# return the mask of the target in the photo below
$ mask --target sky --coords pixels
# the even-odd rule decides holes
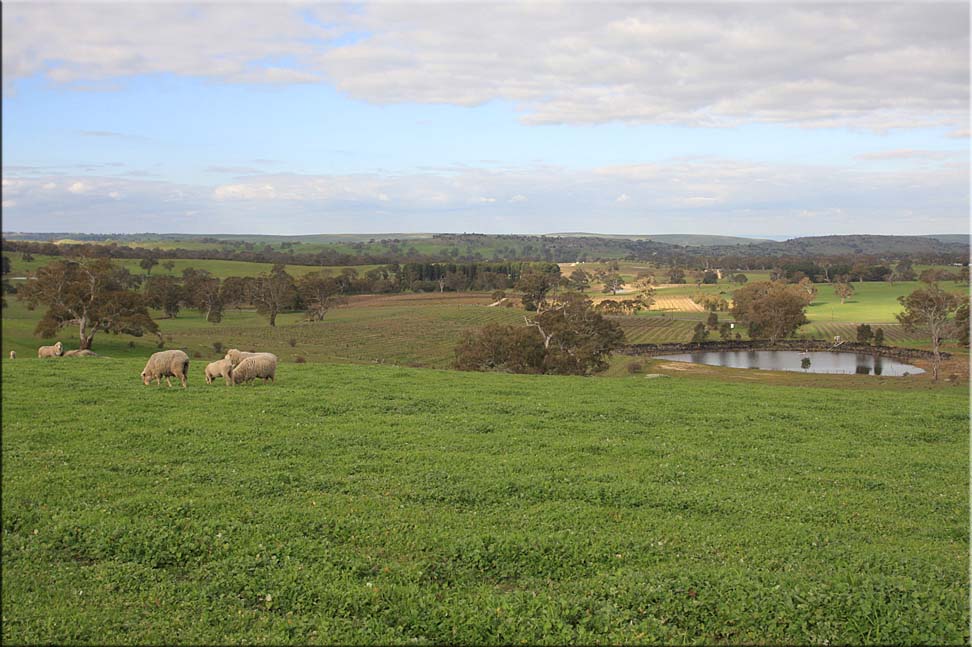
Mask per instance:
[[[414,232],[544,233],[581,231],[616,234],[698,233],[774,237],[859,233],[890,234],[968,233],[969,229],[969,3],[849,3],[461,2],[267,3],[52,3],[7,1],[2,11],[2,229],[8,231],[308,234]]]

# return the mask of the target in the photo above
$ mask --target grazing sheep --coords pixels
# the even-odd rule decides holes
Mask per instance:
[[[264,382],[270,381],[275,382],[275,372],[277,363],[277,359],[275,355],[268,353],[260,353],[260,354],[242,359],[238,365],[233,368],[230,377],[231,384],[234,385],[249,381],[255,378],[262,378]]]
[[[223,359],[208,364],[205,369],[205,378],[207,384],[212,384],[214,378],[223,377],[228,386],[230,383],[230,376],[232,368],[232,364],[229,359]]]
[[[63,357],[97,357],[98,355],[92,351],[84,349],[80,349],[76,350],[70,350],[63,353]]]
[[[265,355],[272,357],[277,362],[277,357],[270,353],[241,351],[237,349],[229,349],[224,357],[231,362],[232,367],[237,366],[243,359],[256,356]]]
[[[162,376],[166,379],[167,385],[171,387],[170,377],[177,377],[180,381],[183,388],[187,388],[187,379],[189,364],[189,356],[181,350],[169,350],[155,353],[151,356],[141,374],[143,384],[147,385],[154,379],[160,387]]]
[[[54,346],[42,346],[38,348],[38,358],[57,357],[61,356],[63,353],[63,347],[62,342],[58,341]]]
[[[11,349],[9,356],[9,357],[11,360],[16,359],[16,352],[12,350]]]

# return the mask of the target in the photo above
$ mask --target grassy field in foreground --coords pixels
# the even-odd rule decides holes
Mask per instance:
[[[968,396],[963,388],[914,393],[781,387],[675,378],[602,380],[457,373],[392,367],[284,364],[275,386],[205,387],[197,376],[188,390],[141,386],[139,359],[53,360],[20,359],[3,364],[2,504],[3,642],[8,643],[184,644],[189,643],[730,643],[945,644],[968,643]]]

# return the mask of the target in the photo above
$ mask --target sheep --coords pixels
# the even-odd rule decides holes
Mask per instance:
[[[70,350],[63,353],[63,357],[97,357],[98,355],[92,351],[84,349],[80,349],[76,350]]]
[[[247,352],[236,349],[229,349],[225,355],[225,359],[230,361],[233,368],[240,363],[243,359],[254,356],[265,355],[272,357],[275,362],[277,361],[277,357],[271,353],[251,352]]]
[[[16,359],[16,352],[13,350],[11,350],[9,356],[9,357],[11,360]]]
[[[148,385],[153,379],[161,386],[161,377],[165,378],[168,386],[171,387],[170,377],[177,377],[180,381],[183,388],[187,388],[187,379],[189,364],[189,356],[181,350],[169,350],[155,353],[150,357],[145,367],[141,373],[141,377],[144,385]]]
[[[239,364],[232,369],[230,376],[230,383],[234,385],[249,381],[255,378],[262,378],[265,384],[268,380],[275,383],[275,372],[277,363],[277,359],[275,355],[268,353],[261,353],[256,356],[247,357],[242,359]]]
[[[214,378],[223,377],[228,386],[230,383],[230,375],[232,368],[232,364],[230,360],[224,359],[213,362],[208,364],[205,369],[205,378],[207,384],[212,384]]]
[[[54,346],[42,346],[38,348],[38,358],[57,357],[61,356],[63,353],[63,347],[62,342],[58,341]]]

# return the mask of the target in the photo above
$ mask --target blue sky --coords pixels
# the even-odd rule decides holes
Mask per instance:
[[[287,5],[118,5],[39,6],[4,5],[3,230],[8,231],[247,233],[281,234],[413,231],[691,233],[782,236],[839,233],[921,234],[968,231],[968,6],[961,4],[907,6],[877,15],[864,4],[774,7],[755,5],[459,5],[312,5],[299,10]],[[847,45],[844,30],[867,42]]]

